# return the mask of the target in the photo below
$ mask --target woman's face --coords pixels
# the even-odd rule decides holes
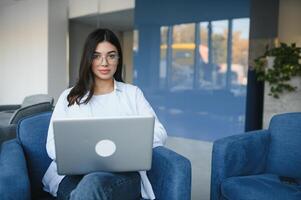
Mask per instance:
[[[95,79],[102,80],[108,80],[112,79],[117,69],[118,62],[119,58],[118,52],[116,47],[110,43],[106,41],[105,41],[98,44],[94,52],[92,65],[92,69]]]

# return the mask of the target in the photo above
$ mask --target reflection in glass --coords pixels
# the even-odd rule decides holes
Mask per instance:
[[[137,53],[138,52],[139,42],[138,44],[139,38],[139,31],[138,30],[134,30],[133,33],[133,51]]]
[[[137,60],[137,56],[139,49],[138,50],[139,46],[139,32],[138,30],[134,30],[133,33],[133,54],[134,60]],[[138,66],[134,67],[133,74],[134,81],[136,78],[137,80],[137,67]]]
[[[209,59],[208,61],[209,57],[208,38],[208,22],[202,22],[198,24],[199,28],[199,34],[196,36],[200,39],[195,41],[199,41],[197,45],[198,45],[197,52],[196,52],[198,55],[196,62],[196,67],[198,75],[197,77],[196,75],[197,80],[195,80],[196,86],[198,88],[206,88],[207,85],[210,84],[207,77],[208,77],[208,73],[207,71],[209,64],[208,65]]]
[[[172,57],[171,84],[170,89],[171,91],[182,90],[192,89],[193,85],[194,62],[195,40],[195,23],[191,24],[185,24],[177,25],[173,26],[172,45]]]
[[[161,35],[160,50],[160,61],[159,78],[159,87],[160,89],[164,89],[166,87],[167,71],[167,54],[168,40],[167,42],[168,36],[168,27],[166,26],[162,26],[160,30]]]
[[[160,55],[152,57],[150,59],[158,59],[158,71],[155,73],[140,73],[148,68],[140,68],[139,76],[142,86],[150,76],[155,75],[159,82],[158,87],[147,87],[143,88],[145,95],[155,110],[159,118],[166,128],[169,135],[173,136],[212,141],[219,138],[243,132],[244,130],[246,92],[248,60],[248,43],[249,19],[226,19],[228,20],[210,21],[203,21],[198,23],[194,23],[166,26],[161,26],[159,30],[157,44],[148,44],[149,38],[145,36],[144,42],[154,49],[147,48],[146,54],[141,54],[136,58],[142,63],[148,58],[149,52],[158,51],[154,47],[160,47]]]
[[[212,41],[212,47],[210,50],[212,57],[212,61],[211,63],[209,59],[209,69],[211,77],[211,83],[212,89],[218,89],[223,88],[226,86],[227,64],[227,46],[228,24],[228,20],[221,20],[219,21],[214,21],[210,24],[212,24],[212,33],[211,37]]]
[[[232,85],[235,85],[246,86],[247,82],[248,59],[249,35],[249,20],[248,18],[244,18],[242,19],[234,19],[233,22],[233,43],[232,52],[233,50],[232,57],[232,71],[237,74],[237,76],[232,78]]]

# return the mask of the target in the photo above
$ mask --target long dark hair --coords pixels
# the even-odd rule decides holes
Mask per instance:
[[[83,104],[87,104],[91,98],[92,98],[95,86],[94,76],[92,70],[93,55],[98,44],[102,42],[106,41],[110,43],[116,47],[118,52],[119,58],[116,72],[113,76],[115,80],[123,82],[122,77],[122,68],[123,62],[121,46],[119,41],[117,37],[111,30],[107,29],[97,29],[89,34],[85,42],[83,53],[81,59],[79,73],[79,78],[76,84],[72,89],[67,97],[68,103],[69,101],[68,107],[76,103],[79,105],[85,103]],[[83,97],[88,93],[89,91],[87,98],[81,101]]]

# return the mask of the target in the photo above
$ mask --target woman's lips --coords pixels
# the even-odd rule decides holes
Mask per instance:
[[[108,69],[100,69],[102,70],[97,70],[102,74],[107,74],[111,71]]]

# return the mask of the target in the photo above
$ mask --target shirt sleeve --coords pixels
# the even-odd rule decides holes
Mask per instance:
[[[165,144],[167,138],[167,134],[165,129],[161,123],[160,122],[154,111],[149,103],[145,98],[142,91],[137,87],[136,96],[136,104],[139,115],[151,115],[155,117],[154,134],[154,136],[153,147],[162,146]]]
[[[70,90],[65,90],[60,96],[57,102],[51,117],[49,126],[48,131],[46,147],[47,153],[49,157],[53,160],[57,159],[56,158],[55,152],[55,148],[53,132],[53,119],[59,118],[66,117],[66,110],[68,102],[67,100],[67,96]]]

